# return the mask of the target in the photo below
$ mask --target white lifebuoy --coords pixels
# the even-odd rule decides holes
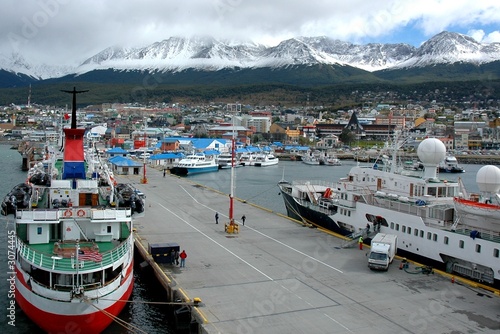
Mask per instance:
[[[72,210],[68,209],[63,213],[64,218],[65,217],[72,217]]]
[[[77,216],[80,217],[84,217],[85,215],[85,211],[83,209],[79,209],[77,212]]]

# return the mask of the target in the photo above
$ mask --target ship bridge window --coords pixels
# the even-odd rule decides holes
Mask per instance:
[[[392,229],[394,229],[394,224],[395,223],[391,222],[390,227]]]
[[[481,252],[481,245],[480,244],[476,244],[475,249],[476,252],[479,253]]]
[[[423,238],[424,236],[424,231],[422,230],[420,230],[420,237]]]
[[[418,228],[417,230],[416,228],[414,231],[414,236],[418,236],[419,232]]]
[[[408,234],[412,234],[411,233],[412,228],[410,227],[408,227],[407,232]]]
[[[396,226],[395,230],[398,231],[399,231],[399,224],[396,224]]]
[[[439,187],[438,190],[438,197],[446,197],[447,195],[446,187]]]
[[[404,224],[402,227],[402,232],[405,233],[406,233],[406,227]]]
[[[493,251],[493,256],[497,258],[499,257],[500,253],[499,249],[496,249],[496,247]]]
[[[438,238],[437,234],[434,233],[433,236],[433,241],[437,241]]]
[[[429,195],[435,197],[436,195],[436,187],[429,187],[427,190],[427,195]]]
[[[449,241],[449,239],[446,235],[444,238],[444,244],[448,245]]]
[[[430,240],[431,240],[432,233],[431,232],[427,232],[427,239]]]
[[[464,247],[464,241],[463,240],[459,240],[459,247],[463,249]]]

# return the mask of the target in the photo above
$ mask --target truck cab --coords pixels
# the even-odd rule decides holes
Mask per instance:
[[[389,234],[382,233],[378,233],[372,240],[371,244],[371,248],[370,252],[368,256],[368,268],[375,270],[375,269],[382,270],[388,270],[390,264],[393,260],[396,253],[397,245],[397,236]]]

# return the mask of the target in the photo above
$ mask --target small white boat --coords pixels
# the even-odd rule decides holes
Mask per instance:
[[[456,157],[448,155],[441,161],[438,167],[439,168],[439,172],[444,173],[462,173],[466,171],[461,167],[460,167],[456,158]]]
[[[341,160],[334,156],[329,155],[324,158],[324,165],[331,166],[340,166],[342,165]]]
[[[238,167],[245,166],[241,164],[240,159],[236,153],[234,159],[233,158],[231,153],[223,153],[221,154],[220,154],[217,160],[218,160],[218,165],[220,169],[225,169],[233,167]]]
[[[301,157],[301,161],[306,164],[311,165],[320,165],[322,162],[322,160],[318,157],[314,155],[305,155]]]
[[[306,164],[311,165],[324,165],[325,163],[325,157],[323,153],[319,151],[315,150],[317,151],[309,152],[301,156],[301,161]]]
[[[271,153],[265,153],[261,154],[258,154],[255,159],[254,166],[258,167],[262,167],[274,165],[278,164],[279,160],[277,157],[276,157]]]
[[[172,170],[172,174],[183,175],[190,175],[200,173],[211,172],[218,171],[219,167],[218,163],[213,155],[206,155],[203,153],[198,153],[189,155],[182,159],[177,163]]]
[[[253,166],[255,161],[256,155],[255,153],[251,152],[247,152],[242,154],[239,161],[242,166]]]

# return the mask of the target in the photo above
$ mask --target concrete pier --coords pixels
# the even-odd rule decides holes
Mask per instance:
[[[148,169],[148,184],[140,184],[140,176],[119,176],[121,180],[133,183],[146,194],[147,214],[135,222],[137,249],[152,266],[163,287],[167,290],[170,301],[180,299],[190,305],[193,319],[198,323],[195,331],[201,333],[450,333],[468,333],[500,331],[499,312],[500,300],[496,292],[465,284],[459,278],[437,274],[422,274],[417,266],[410,263],[408,270],[400,269],[400,259],[396,259],[387,272],[371,271],[367,266],[367,248],[342,248],[344,240],[318,229],[313,229],[275,213],[235,199],[235,217],[240,233],[227,234],[223,225],[228,222],[229,194],[222,194],[193,183],[189,179],[168,175],[164,178],[159,170]],[[175,242],[188,254],[184,268],[169,264],[156,264],[151,256],[147,254],[148,244]],[[199,297],[202,301],[196,307],[192,301]],[[215,212],[219,212],[219,224],[215,224]],[[240,220],[243,213],[246,217],[245,227]]]

